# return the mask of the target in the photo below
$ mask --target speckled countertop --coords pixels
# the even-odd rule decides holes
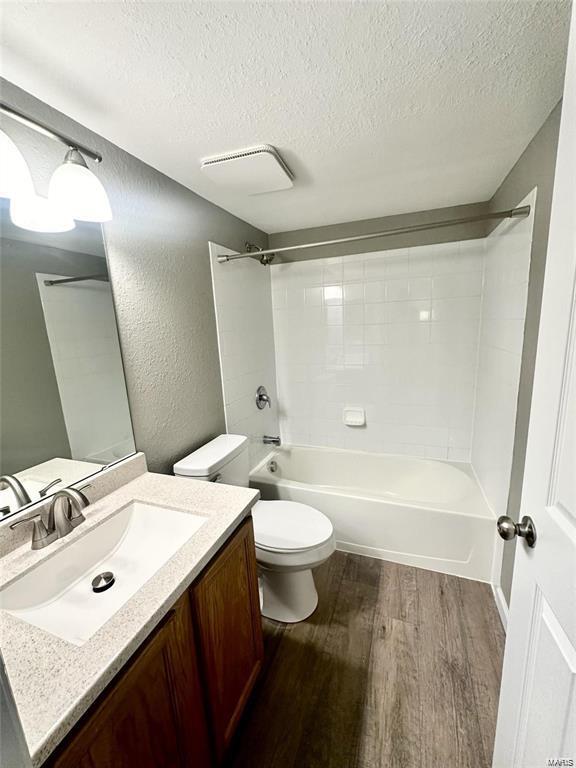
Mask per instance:
[[[34,767],[41,765],[98,696],[249,512],[259,493],[249,489],[146,473],[86,508],[86,521],[65,538],[43,550],[32,551],[27,544],[0,559],[0,588],[26,570],[86,533],[128,502],[137,500],[188,511],[206,517],[207,521],[147,583],[82,646],[76,646],[0,610],[0,640],[2,652]]]

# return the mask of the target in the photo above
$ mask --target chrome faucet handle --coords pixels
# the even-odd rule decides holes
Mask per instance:
[[[48,491],[57,484],[62,482],[62,478],[59,478],[52,481],[39,491],[39,495],[42,499],[43,498],[47,495]]]
[[[79,498],[77,505],[69,501],[68,516],[69,520],[72,526],[75,527],[82,523],[86,519],[81,510],[90,504],[89,500],[86,495],[82,491],[86,488],[92,487],[91,486],[90,482],[81,486],[77,489],[69,489],[76,492]]]
[[[58,538],[56,531],[49,531],[45,525],[40,514],[39,513],[34,516],[22,519],[15,522],[10,525],[11,530],[23,523],[33,522],[33,528],[31,548],[34,550],[40,549],[45,547],[54,541]]]
[[[55,531],[60,538],[67,535],[78,525],[83,522],[85,518],[81,510],[90,504],[88,498],[80,491],[73,488],[65,488],[58,491],[53,495],[51,504],[49,509],[48,528],[48,532],[51,533]]]
[[[257,390],[255,400],[257,408],[260,410],[265,409],[266,405],[271,409],[271,399],[268,394],[266,388],[263,386],[259,386]]]

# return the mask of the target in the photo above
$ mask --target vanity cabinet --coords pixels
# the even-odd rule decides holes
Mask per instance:
[[[184,595],[147,640],[144,646],[104,694],[52,764],[53,768],[174,768],[208,768],[211,764],[207,727],[204,714],[203,697],[194,648],[194,641],[188,596]]]
[[[219,764],[230,741],[261,667],[263,654],[262,634],[252,522],[249,518],[237,530],[127,664],[48,762],[50,768],[205,768]]]
[[[193,586],[191,592],[195,624],[197,631],[200,663],[205,686],[217,760],[222,758],[231,740],[250,693],[260,672],[263,658],[262,630],[252,521],[248,520],[243,524],[230,542],[212,562]]]

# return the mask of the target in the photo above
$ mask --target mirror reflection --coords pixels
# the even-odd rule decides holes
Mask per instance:
[[[1,234],[0,246],[1,322],[0,397],[1,432],[0,455],[0,512],[5,516],[51,493],[100,471],[103,467],[133,453],[135,448],[101,225],[78,222],[74,230],[63,233],[39,233],[14,226],[10,220],[7,200],[1,200],[0,218]]]

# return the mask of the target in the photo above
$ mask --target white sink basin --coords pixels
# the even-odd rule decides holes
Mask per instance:
[[[102,523],[23,574],[0,591],[0,608],[75,645],[82,645],[153,576],[204,523],[206,518],[186,512],[133,501],[113,514]],[[92,578],[105,571],[113,572],[115,579],[114,584],[104,592],[95,593],[92,588]]]

